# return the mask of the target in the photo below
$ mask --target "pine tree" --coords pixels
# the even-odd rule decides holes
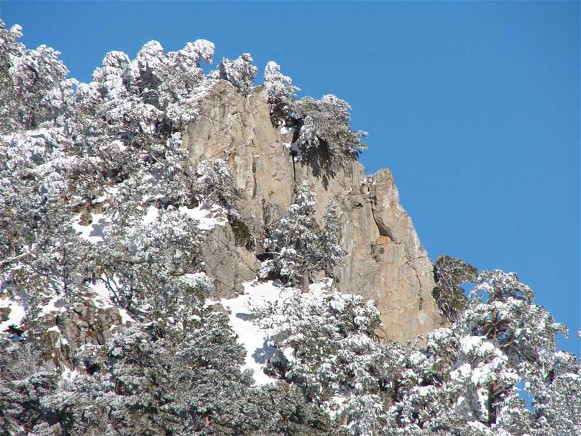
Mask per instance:
[[[278,126],[284,126],[287,122],[292,111],[291,107],[296,98],[296,92],[300,89],[293,85],[290,77],[283,75],[280,71],[280,66],[275,62],[271,61],[267,63],[264,74],[264,84],[268,94],[268,101],[270,109],[270,115],[274,124]]]
[[[400,359],[398,349],[383,346],[378,343],[375,332],[379,325],[379,313],[373,303],[358,296],[327,292],[304,294],[290,288],[274,302],[254,308],[258,323],[265,329],[268,343],[278,350],[269,363],[269,370],[283,380],[301,388],[307,400],[329,411],[337,424],[345,425],[351,434],[372,434],[380,429],[384,414],[383,403],[392,395],[390,391],[395,375],[396,362]]]
[[[272,258],[263,262],[260,273],[261,277],[275,277],[294,284],[300,283],[303,291],[307,291],[313,272],[324,271],[328,276],[332,276],[334,268],[339,264],[344,253],[340,243],[340,229],[337,208],[330,199],[325,214],[325,226],[321,228],[315,218],[315,195],[310,189],[306,180],[299,188],[295,201],[289,207],[287,216],[280,221],[279,226],[275,229],[270,237],[265,240],[264,245],[267,252]]]
[[[46,418],[46,410],[43,403],[45,397],[55,392],[58,388],[57,375],[50,367],[39,366],[40,354],[40,349],[31,343],[21,342],[12,343],[9,339],[0,338],[2,350],[0,354],[0,399],[0,427],[5,434],[18,435],[28,434],[36,424],[43,422]]]
[[[449,434],[552,434],[550,428],[561,429],[566,434],[577,431],[575,414],[579,409],[578,364],[574,356],[558,351],[555,336],[566,332],[564,326],[555,322],[550,314],[542,307],[534,304],[532,289],[520,282],[515,274],[496,270],[480,272],[470,296],[468,306],[450,328],[436,331],[428,335],[427,344],[424,349],[412,352],[408,358],[395,401],[389,412],[390,419],[386,431],[401,434],[421,434],[439,431]],[[533,400],[529,409],[522,392],[522,388]],[[569,380],[568,388],[564,388],[563,380]],[[552,413],[553,408],[561,411],[558,415]]]
[[[16,25],[6,30],[4,22],[0,20],[0,85],[0,116],[3,121],[0,131],[2,133],[23,129],[33,129],[50,120],[62,122],[64,114],[73,92],[75,80],[65,80],[68,71],[64,64],[58,59],[60,53],[49,47],[42,45],[35,49],[29,49],[16,40],[22,36],[21,27]]]
[[[333,273],[335,268],[340,265],[343,257],[346,254],[340,243],[341,234],[342,234],[338,208],[334,201],[330,198],[329,198],[324,217],[324,226],[322,230],[321,241],[323,254],[322,265],[327,276],[333,277]]]
[[[289,207],[287,217],[281,220],[279,226],[264,243],[265,249],[274,257],[263,263],[261,270],[261,276],[266,277],[270,276],[279,277],[284,280],[293,283],[300,283],[304,292],[308,291],[309,277],[309,272],[317,269],[322,259],[322,251],[320,245],[321,230],[315,218],[315,195],[310,190],[306,180],[299,188],[295,201]]]
[[[319,101],[307,96],[292,103],[292,117],[296,122],[296,132],[294,140],[294,146],[300,150],[302,159],[307,162],[311,159],[318,159],[320,166],[325,168],[331,173],[344,166],[366,149],[366,145],[360,140],[368,134],[362,131],[354,131],[350,126],[350,113],[351,107],[344,101],[333,95],[325,95]]]

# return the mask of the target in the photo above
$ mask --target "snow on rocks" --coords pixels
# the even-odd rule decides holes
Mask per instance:
[[[98,281],[90,285],[89,289],[94,295],[94,300],[96,307],[104,309],[116,307],[121,317],[122,324],[128,324],[135,323],[135,321],[129,314],[126,310],[113,304],[111,300],[109,290],[106,285],[103,281]]]
[[[143,225],[148,225],[152,223],[158,218],[159,214],[159,209],[154,206],[149,206],[147,209],[145,214],[142,220]]]
[[[212,205],[202,204],[197,207],[190,209],[185,206],[180,207],[179,211],[199,222],[198,227],[202,230],[212,230],[216,225],[224,226],[227,221],[226,214],[223,208],[217,205]]]
[[[43,305],[41,312],[39,313],[39,317],[42,317],[50,313],[54,312],[58,312],[65,309],[67,303],[65,299],[61,295],[57,295],[48,300],[47,304]]]
[[[193,219],[198,222],[198,228],[201,230],[212,230],[215,226],[220,225],[222,226],[226,224],[227,220],[226,214],[223,208],[217,205],[202,204],[194,208],[189,208],[185,206],[179,207],[179,212]],[[159,216],[159,209],[154,206],[149,206],[146,210],[141,222],[145,225],[152,224]]]

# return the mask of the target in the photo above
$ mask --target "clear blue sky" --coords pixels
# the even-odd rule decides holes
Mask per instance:
[[[108,50],[125,50],[132,58],[144,43],[155,38],[168,50],[180,49],[187,42],[203,37],[216,43],[216,60],[250,51],[261,70],[268,60],[276,60],[307,96],[319,97],[329,92],[351,103],[354,128],[370,131],[369,150],[361,157],[369,173],[386,166],[393,170],[401,199],[432,259],[444,253],[463,258],[482,269],[498,268],[518,272],[521,280],[536,289],[537,300],[570,328],[572,339],[560,342],[569,350],[580,352],[576,332],[581,327],[580,254],[580,10],[578,2],[343,2],[339,3],[273,2],[33,2],[0,0],[0,16],[8,26],[18,23],[24,27],[24,43],[31,48],[44,43],[59,50],[73,77],[87,81]]]

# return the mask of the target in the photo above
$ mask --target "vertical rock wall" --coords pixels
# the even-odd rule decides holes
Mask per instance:
[[[404,342],[441,326],[442,322],[432,295],[434,284],[431,263],[420,243],[412,223],[399,203],[399,195],[390,172],[386,169],[366,177],[362,164],[354,162],[331,176],[318,168],[293,162],[286,146],[291,141],[290,134],[283,134],[271,125],[266,91],[259,87],[245,97],[227,82],[221,80],[199,104],[199,117],[185,130],[183,140],[193,166],[206,159],[223,159],[230,165],[237,188],[242,192],[240,209],[242,221],[247,225],[257,242],[256,246],[259,253],[266,227],[285,216],[288,207],[292,201],[295,184],[307,179],[317,196],[317,217],[322,218],[329,196],[341,207],[342,243],[347,253],[342,266],[337,269],[336,276],[341,291],[360,295],[376,301],[388,337],[399,342]],[[232,241],[223,241],[223,229],[214,234],[210,233],[206,243],[209,247],[220,246],[207,261],[207,273],[214,278],[219,296],[231,295],[241,290],[241,283],[249,278],[259,265],[252,254]],[[225,263],[242,263],[231,268],[223,268]],[[210,265],[223,265],[219,269]]]

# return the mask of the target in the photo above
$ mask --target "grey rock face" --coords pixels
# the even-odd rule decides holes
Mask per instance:
[[[232,227],[228,224],[214,227],[208,234],[201,246],[201,255],[204,260],[204,270],[213,281],[215,293],[212,297],[227,298],[232,297],[242,290],[242,283],[254,280],[260,264],[254,255],[243,247],[237,245]]]
[[[240,209],[241,219],[248,227],[256,241],[256,250],[259,254],[266,229],[284,216],[293,198],[295,186],[306,179],[317,196],[316,217],[321,220],[329,197],[341,207],[342,243],[347,254],[335,274],[341,292],[358,294],[376,301],[387,337],[402,343],[441,326],[442,321],[432,295],[434,284],[432,265],[420,243],[411,220],[399,203],[399,195],[390,172],[385,169],[366,177],[362,164],[354,161],[330,174],[317,166],[321,159],[312,156],[305,162],[293,162],[288,150],[290,135],[274,128],[270,120],[266,92],[261,86],[245,97],[227,82],[219,81],[199,105],[199,118],[189,125],[184,133],[183,142],[193,166],[206,159],[224,159],[229,165],[237,187],[242,193]],[[253,278],[259,264],[252,253],[233,243],[232,230],[227,227],[221,228],[216,227],[210,234],[203,253],[207,273],[214,278],[220,297],[242,290],[241,283]]]

